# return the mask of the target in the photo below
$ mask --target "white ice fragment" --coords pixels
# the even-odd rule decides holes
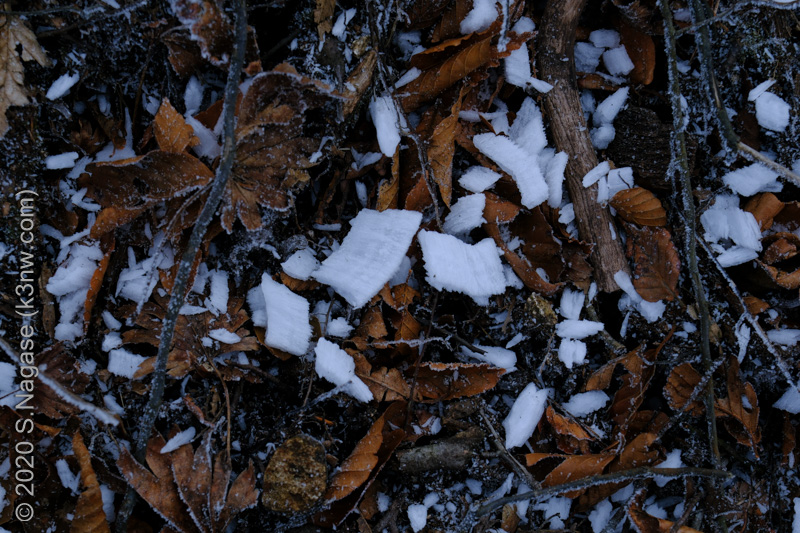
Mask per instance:
[[[595,46],[599,48],[616,48],[620,43],[620,35],[616,30],[603,29],[591,31],[589,38],[590,42]]]
[[[545,501],[535,503],[532,509],[543,511],[545,519],[549,520],[548,527],[552,530],[559,530],[565,527],[564,520],[568,518],[571,505],[571,500],[565,497],[552,497]]]
[[[204,302],[206,307],[216,316],[222,313],[227,312],[229,295],[228,276],[227,272],[216,269],[210,273],[210,289],[208,298]]]
[[[565,175],[565,171],[569,158],[567,152],[558,152],[551,157],[547,164],[544,175],[549,189],[548,205],[556,209],[561,206],[563,194],[563,184]]]
[[[620,89],[605,99],[598,105],[593,115],[593,125],[598,126],[605,124],[611,124],[614,120],[619,112],[623,107],[627,99],[629,91],[628,86]]]
[[[309,248],[304,248],[297,251],[288,258],[285,262],[281,263],[282,268],[285,273],[293,278],[301,280],[308,280],[313,273],[318,268],[320,264],[315,257],[313,251]]]
[[[106,326],[111,330],[119,330],[123,324],[113,316],[110,311],[104,310],[102,314],[102,318]]]
[[[748,101],[754,101],[763,94],[777,82],[773,79],[761,83],[749,92],[748,97]]]
[[[515,447],[522,446],[532,435],[545,410],[548,395],[546,390],[539,390],[534,383],[530,383],[522,391],[511,408],[509,414],[503,422],[506,434],[505,447],[510,450]]]
[[[579,418],[583,417],[604,407],[610,398],[602,391],[595,390],[573,395],[567,402],[563,404],[563,408],[572,415]]]
[[[549,193],[547,185],[535,157],[515,143],[510,138],[489,133],[474,136],[473,141],[477,149],[493,160],[506,172],[510,174],[516,183],[521,196],[521,202],[525,207],[534,208],[548,199]]]
[[[80,155],[75,151],[49,156],[45,158],[45,165],[47,169],[62,169],[73,168],[77,159]]]
[[[599,65],[600,58],[604,52],[603,48],[599,48],[590,43],[584,42],[578,42],[575,46],[575,65],[576,71],[586,73],[594,73]]]
[[[104,336],[101,346],[101,351],[108,352],[113,349],[122,346],[122,340],[119,332],[110,332]]]
[[[547,145],[547,141],[542,114],[535,101],[528,96],[523,102],[509,131],[509,136],[512,141],[532,155],[537,156]]]
[[[483,212],[485,207],[486,199],[485,195],[481,194],[472,194],[460,198],[456,203],[452,205],[450,213],[447,216],[442,227],[443,231],[452,235],[460,235],[465,234],[486,222],[483,217]]]
[[[788,412],[794,414],[800,413],[800,393],[796,385],[792,384],[781,397],[773,406],[774,407]]]
[[[402,262],[422,219],[421,213],[415,211],[393,210],[377,211],[364,209],[350,222],[351,229],[338,249],[329,256],[312,276],[317,281],[331,286],[355,308],[363,307],[393,276]]]
[[[231,345],[237,343],[241,341],[241,337],[235,333],[228,330],[224,328],[219,328],[209,331],[208,336],[213,339],[223,343]]]
[[[108,371],[113,374],[131,379],[133,378],[140,365],[146,358],[128,351],[122,348],[110,350],[108,357]]]
[[[164,446],[160,449],[160,453],[163,454],[169,453],[176,450],[180,447],[191,442],[196,433],[195,427],[189,427],[189,428],[178,433],[167,441]]]
[[[285,351],[294,355],[302,355],[307,351],[312,332],[309,320],[309,303],[305,298],[294,293],[283,285],[273,280],[268,274],[263,273],[261,286],[250,291],[247,298],[252,310],[251,319],[255,325],[266,329],[264,343],[268,346]]]
[[[634,69],[634,65],[629,56],[624,45],[608,50],[603,53],[603,61],[608,72],[613,76],[622,75],[626,75]]]
[[[562,316],[567,319],[578,320],[581,311],[583,307],[584,299],[584,293],[581,291],[577,291],[567,288],[562,292],[559,311]]]
[[[213,131],[209,129],[198,120],[191,116],[187,116],[186,121],[192,128],[195,136],[200,142],[191,148],[198,156],[207,158],[212,160],[220,156],[222,150],[217,136]]]
[[[351,396],[362,402],[369,402],[374,398],[369,388],[355,375],[355,362],[349,354],[326,339],[322,338],[318,341],[315,351],[316,356],[315,365],[315,371],[319,376],[340,387]]]
[[[603,161],[605,162],[600,163],[586,174],[583,178],[582,183],[584,187],[589,187],[600,180],[606,177],[610,169],[610,165],[608,161]]]
[[[755,163],[728,173],[723,176],[723,182],[733,191],[743,196],[751,196],[759,192],[778,192],[782,190],[782,185],[778,180],[778,174],[761,163]]]
[[[338,317],[331,320],[327,323],[326,334],[331,337],[344,338],[348,337],[353,328],[344,317]]]
[[[681,459],[681,449],[675,449],[666,454],[666,457],[664,461],[655,465],[658,468],[680,468],[685,466]],[[657,476],[653,479],[659,487],[663,487],[673,479],[665,476]]]
[[[73,85],[74,86],[79,80],[81,76],[77,73],[73,74],[65,74],[56,79],[47,91],[46,96],[50,101],[55,100],[67,94]]]
[[[47,291],[55,297],[58,303],[60,319],[55,331],[55,340],[62,340],[75,341],[83,334],[83,317],[85,309],[85,304],[91,280],[98,263],[103,258],[103,254],[98,243],[91,246],[76,243],[69,246],[69,252],[66,260],[62,262],[46,286]]]
[[[505,276],[496,245],[492,239],[487,238],[474,245],[467,244],[450,235],[423,230],[419,234],[418,239],[422,249],[427,282],[437,290],[446,290],[463,293],[469,296],[479,305],[487,305],[489,296],[504,293],[506,285]]]
[[[501,178],[501,174],[482,166],[473,166],[466,170],[459,179],[459,184],[468,191],[475,193],[480,193],[491,187]]]
[[[484,355],[473,351],[466,347],[461,346],[461,353],[465,355],[493,365],[499,368],[503,368],[510,372],[516,369],[515,365],[517,360],[516,354],[512,351],[508,349],[497,347],[478,345],[474,346],[487,352]]]
[[[605,499],[596,504],[594,508],[590,513],[588,518],[592,528],[593,533],[600,533],[603,531],[610,520],[613,509],[613,506],[608,499]]]
[[[561,322],[556,326],[556,333],[560,338],[575,339],[583,339],[589,336],[596,334],[604,328],[604,324],[602,322],[598,322],[585,320],[572,320],[568,319]]]
[[[357,11],[356,8],[350,8],[341,13],[334,24],[332,29],[331,34],[341,40],[343,39],[345,30],[347,25],[352,19],[355,15]]]
[[[526,89],[530,87],[542,93],[548,93],[553,87],[548,83],[534,78],[531,74],[531,64],[529,52],[527,46],[524,45],[511,52],[509,56],[505,58],[504,63],[505,68],[506,80],[509,84]],[[535,25],[531,19],[527,17],[521,17],[515,24],[512,29],[513,33],[521,34],[531,32],[535,29]]]
[[[418,67],[413,67],[403,74],[394,85],[395,88],[399,88],[406,85],[411,82],[418,78],[422,72]]]
[[[412,530],[416,533],[422,530],[426,526],[427,520],[428,508],[421,504],[413,504],[408,507],[407,512]]]
[[[61,482],[63,487],[70,490],[74,494],[78,492],[80,476],[72,473],[65,459],[58,459],[55,464],[57,473]]]
[[[603,150],[607,148],[614,139],[616,134],[615,128],[612,124],[604,123],[590,131],[590,138],[594,147],[599,150]]]
[[[774,93],[765,92],[755,100],[756,116],[758,122],[760,126],[766,129],[777,132],[784,132],[789,123],[790,117],[791,106]]]
[[[401,131],[406,128],[406,122],[403,115],[397,108],[391,96],[376,97],[376,96],[371,100],[369,108],[371,117],[375,127],[381,152],[388,157],[393,157],[401,139]]]
[[[758,257],[758,252],[757,252],[751,248],[740,246],[732,246],[717,256],[717,260],[721,266],[726,268],[750,262]]]
[[[797,497],[793,499],[794,513],[792,525],[792,533],[800,533],[800,498]],[[787,0],[777,0],[783,3]]]
[[[609,198],[613,198],[616,194],[622,190],[628,189],[634,187],[633,170],[629,167],[622,167],[624,168],[611,169],[608,174],[607,178],[608,184],[608,194]]]
[[[784,346],[793,346],[800,341],[800,329],[775,329],[767,332],[768,339],[774,343]]]
[[[203,86],[196,76],[191,76],[188,81],[184,93],[184,103],[187,117],[195,114],[201,107],[203,99]]]
[[[472,4],[472,8],[461,21],[460,26],[460,31],[464,35],[485,30],[497,19],[498,13],[495,0],[474,0]]]
[[[482,495],[482,482],[475,479],[469,478],[465,480],[465,485],[472,495]]]
[[[567,339],[562,339],[558,351],[558,357],[569,370],[575,365],[584,363],[587,353],[587,347],[585,343],[579,340]]]

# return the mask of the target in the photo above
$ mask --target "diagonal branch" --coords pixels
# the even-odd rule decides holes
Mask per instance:
[[[602,291],[611,292],[619,290],[614,275],[619,271],[630,272],[613,220],[608,210],[597,203],[597,183],[588,188],[583,186],[583,177],[599,163],[592,144],[577,90],[574,62],[575,34],[579,17],[587,0],[555,0],[548,2],[541,23],[537,57],[542,78],[554,87],[546,94],[545,105],[557,149],[570,155],[566,170],[566,184],[573,203],[580,239],[593,244],[592,260],[598,285]]]

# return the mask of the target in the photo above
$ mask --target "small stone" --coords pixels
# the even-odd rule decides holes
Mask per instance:
[[[325,449],[321,443],[309,435],[300,434],[287,440],[276,450],[264,472],[264,488],[262,503],[269,510],[282,513],[302,513],[310,510],[322,498],[327,486],[327,469],[325,461]]]

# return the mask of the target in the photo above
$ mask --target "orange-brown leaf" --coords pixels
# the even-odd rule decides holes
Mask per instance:
[[[399,197],[400,174],[399,145],[392,159],[391,172],[391,177],[383,180],[379,185],[378,190],[376,210],[383,211],[387,209],[393,209],[398,207]]]
[[[101,489],[92,466],[89,452],[79,431],[73,435],[72,445],[74,454],[79,463],[82,483],[85,490],[79,496],[70,528],[70,532],[81,533],[102,533],[111,532],[103,508]]]
[[[556,413],[552,406],[548,406],[546,412],[546,418],[555,431],[559,434],[572,437],[579,440],[592,440],[592,438],[584,428],[577,422],[569,418]]]
[[[389,369],[381,367],[373,372],[372,367],[365,357],[360,352],[349,350],[348,351],[355,361],[355,373],[369,388],[377,402],[386,401],[407,400],[410,396],[410,386],[398,369],[394,368]]]
[[[634,187],[629,189],[625,189],[616,193],[609,203],[615,209],[623,220],[643,226],[665,226],[667,222],[666,213],[660,201],[653,193],[646,189],[639,187]]]
[[[628,255],[633,258],[635,266],[633,283],[636,290],[646,301],[653,302],[663,300],[672,301],[677,295],[676,291],[680,272],[680,261],[678,253],[672,241],[670,233],[666,229],[645,227],[641,228],[628,224],[626,228],[628,232]]]
[[[367,433],[356,445],[353,451],[342,463],[340,468],[330,482],[324,498],[328,501],[340,500],[353,492],[367,480],[372,471],[378,463],[378,452],[383,441],[384,416],[380,416],[373,424]]]
[[[194,134],[193,127],[186,123],[184,118],[171,104],[168,98],[164,99],[155,117],[154,124],[154,131],[156,140],[159,147],[162,151],[174,153],[181,153],[189,147],[197,145],[200,141]]]
[[[628,510],[628,515],[638,531],[642,533],[703,533],[687,526],[682,526],[676,530],[673,530],[674,522],[667,520],[654,517],[641,510],[632,508]]]
[[[648,85],[653,82],[656,57],[655,45],[652,37],[640,31],[623,21],[620,26],[620,41],[624,46],[634,66],[633,70],[629,73],[629,77],[632,82],[637,84]]]
[[[483,214],[484,218],[488,223],[493,224],[508,223],[514,220],[520,211],[521,207],[490,192],[483,192],[486,198],[484,210]]]
[[[728,429],[740,443],[750,447],[758,457],[757,445],[760,441],[761,435],[758,419],[759,415],[758,398],[751,383],[742,381],[739,371],[739,363],[735,357],[729,357],[727,380],[728,396],[724,398],[718,398],[716,402],[717,416],[731,418],[739,423],[743,432],[729,423]],[[744,405],[745,397],[750,407]]]
[[[555,294],[558,290],[561,284],[553,284],[546,281],[542,278],[533,266],[524,259],[508,248],[496,223],[488,223],[483,226],[489,235],[493,238],[498,247],[503,251],[504,256],[514,271],[528,288],[548,296]]]
[[[679,411],[689,410],[692,415],[699,416],[703,411],[702,405],[697,399],[689,405],[687,405],[689,399],[702,379],[701,375],[694,369],[690,363],[684,363],[673,368],[668,378],[664,391],[666,397],[672,409]]]
[[[777,198],[772,192],[766,192],[757,195],[750,199],[744,206],[744,210],[753,214],[760,226],[761,232],[765,231],[771,227],[775,217],[784,209],[784,203]]]
[[[113,251],[115,247],[115,239],[113,234],[107,234],[101,238],[100,242],[101,248],[104,254],[93,274],[90,283],[89,289],[86,296],[84,315],[84,334],[88,331],[91,314],[101,287]]]
[[[486,364],[463,364],[455,363],[447,364],[426,362],[419,365],[415,390],[421,395],[423,401],[428,403],[449,400],[462,397],[477,395],[494,387],[506,370]],[[414,369],[410,368],[407,372],[413,375]]]
[[[613,454],[591,454],[587,455],[579,455],[569,456],[548,474],[543,482],[543,486],[554,486],[591,476],[601,474],[605,468],[615,457]]]

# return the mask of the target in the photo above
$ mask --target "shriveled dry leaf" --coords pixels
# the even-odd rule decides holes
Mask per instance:
[[[70,532],[81,533],[102,533],[111,532],[103,508],[102,493],[95,473],[91,463],[91,457],[80,432],[76,432],[73,437],[72,442],[73,451],[80,467],[81,479],[84,490],[79,496],[70,528]]]
[[[730,357],[728,361],[727,384],[728,396],[724,398],[717,398],[716,404],[717,416],[730,418],[739,423],[735,425],[729,422],[725,425],[738,442],[751,448],[754,454],[758,457],[758,450],[757,446],[761,439],[761,431],[758,423],[759,413],[758,398],[752,384],[748,382],[743,382],[739,370],[738,360],[734,357]],[[745,401],[749,402],[749,406],[745,406]]]
[[[773,193],[765,192],[754,196],[746,203],[743,209],[753,214],[756,220],[759,224],[762,232],[771,228],[775,217],[784,209],[784,203],[777,198]]]
[[[578,440],[594,440],[591,436],[579,423],[569,418],[559,414],[549,405],[546,410],[546,418],[557,434],[569,436]]]
[[[510,250],[504,240],[497,224],[493,223],[488,223],[483,226],[488,233],[503,252],[504,256],[516,274],[528,288],[548,296],[554,295],[559,290],[560,284],[553,284],[546,281],[541,277],[534,266],[520,256],[514,251]]]
[[[411,393],[409,384],[398,369],[394,368],[381,367],[374,371],[372,366],[360,352],[349,350],[347,351],[354,358],[356,367],[355,371],[357,377],[367,385],[376,401],[388,401],[405,400],[409,399]]]
[[[653,193],[646,189],[639,187],[634,187],[617,192],[611,200],[610,204],[618,213],[621,218],[627,222],[635,223],[644,226],[665,226],[667,222],[666,213],[660,201]]]
[[[655,517],[641,510],[632,508],[628,510],[628,515],[638,531],[642,533],[703,533],[687,526],[682,526],[675,530],[673,528],[675,522]]]
[[[471,10],[473,6],[473,0],[456,0],[455,2],[451,2],[450,6],[441,16],[435,26],[431,36],[431,41],[435,43],[445,40],[455,38],[461,35],[460,25],[463,20]]]
[[[387,209],[395,209],[398,207],[399,197],[400,175],[400,168],[399,145],[392,159],[391,172],[391,176],[381,181],[378,188],[377,201],[376,210],[383,211]]]
[[[21,106],[29,103],[27,90],[24,84],[24,70],[22,62],[34,60],[42,66],[50,66],[50,61],[36,39],[36,35],[16,16],[5,15],[0,17],[0,139],[6,134],[9,128],[6,112],[10,106]],[[21,46],[21,54],[17,55],[17,46]]]
[[[680,259],[669,232],[663,228],[636,227],[629,224],[625,226],[628,233],[628,256],[632,257],[635,265],[634,270],[633,283],[637,293],[650,303],[662,300],[672,301],[677,295],[677,286],[680,274]]]
[[[778,232],[765,237],[762,241],[763,251],[761,255],[761,260],[766,264],[770,265],[791,259],[797,255],[800,248],[800,237],[792,233],[786,232]]]
[[[689,406],[688,401],[691,396],[702,379],[701,375],[694,369],[690,363],[683,363],[673,368],[668,378],[664,391],[665,396],[669,403],[671,408],[677,411],[682,411],[687,410],[694,416],[702,415],[703,409],[701,402],[696,399]]]
[[[95,163],[87,166],[86,171],[78,181],[79,186],[88,188],[87,196],[97,202],[103,208],[99,213],[90,233],[91,238],[97,238],[131,221],[148,209],[165,200],[184,196],[208,184],[214,176],[213,172],[198,159],[186,153],[179,154],[160,151],[153,151],[143,156],[121,161],[108,163]]]
[[[92,275],[88,292],[86,296],[84,316],[84,334],[88,331],[92,311],[98,295],[100,291],[110,259],[115,247],[115,236],[110,233],[103,236],[100,240],[100,247],[103,252],[103,256],[97,267]]]
[[[486,364],[434,363],[425,362],[419,365],[415,390],[421,395],[423,401],[429,403],[476,395],[486,391],[494,387],[506,370]],[[410,368],[406,373],[413,376],[414,369]]]
[[[171,104],[168,98],[165,97],[154,119],[154,132],[157,144],[162,151],[174,153],[180,153],[193,146],[197,145],[200,141],[194,134],[193,127],[186,123],[184,118]]]
[[[653,82],[656,59],[656,53],[655,44],[651,36],[637,29],[624,21],[619,25],[620,41],[625,47],[629,57],[634,64],[634,68],[629,74],[629,78],[632,83],[647,85]]]
[[[332,18],[334,13],[336,4],[335,0],[316,0],[316,7],[314,11],[314,23],[317,24],[317,28],[320,39],[327,33],[331,32],[333,25]]]
[[[356,108],[369,87],[371,86],[374,72],[376,68],[378,55],[375,50],[369,50],[349,75],[345,83],[345,99],[342,110],[343,117],[346,118],[350,116]]]

